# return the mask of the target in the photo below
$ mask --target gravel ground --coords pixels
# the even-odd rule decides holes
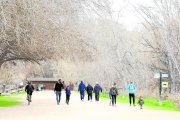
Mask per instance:
[[[0,120],[54,120],[63,120],[61,119],[68,120],[113,120],[111,119],[118,120],[179,120],[180,118],[180,112],[165,111],[157,110],[139,109],[139,106],[133,107],[128,106],[128,104],[122,104],[118,103],[115,107],[109,106],[109,101],[100,99],[100,101],[95,103],[94,98],[92,102],[87,101],[87,95],[86,97],[85,95],[86,99],[84,102],[80,101],[80,98],[78,94],[73,92],[72,93],[70,100],[70,104],[68,105],[65,104],[65,94],[63,90],[62,95],[62,97],[60,105],[56,105],[55,94],[53,91],[43,91],[39,92],[34,92],[32,102],[30,106],[27,105],[27,101],[24,99],[26,99],[23,95],[23,104],[18,106],[11,107],[5,108],[0,108]]]

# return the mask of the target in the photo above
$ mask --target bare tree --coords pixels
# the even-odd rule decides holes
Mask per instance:
[[[53,52],[54,41],[49,39],[51,39],[50,33],[51,34],[53,27],[52,28],[52,23],[49,22],[48,17],[50,17],[50,13],[49,9],[40,2],[36,1],[27,1],[11,0],[13,1],[2,0],[0,3],[1,8],[1,12],[0,17],[1,25],[0,48],[1,48],[0,55],[0,65],[1,65],[5,62],[9,61],[20,60],[36,62],[39,60],[41,60],[46,57],[51,57]],[[44,13],[45,11],[47,15],[43,15]]]
[[[93,46],[86,42],[86,37],[83,32],[80,28],[80,23],[82,23],[83,16],[87,13],[87,11],[91,11],[91,14],[88,15],[94,14],[99,15],[104,12],[105,13],[109,9],[106,9],[107,2],[96,0],[74,0],[76,1],[68,0],[59,0],[51,1],[42,0],[38,1],[34,0],[28,1],[30,0],[10,0],[12,1],[5,0],[1,0],[0,3],[0,62],[0,66],[4,63],[10,61],[21,60],[26,61],[37,62],[46,58],[49,59],[53,58],[55,56],[60,56],[59,59],[69,59],[74,60],[74,56],[79,56],[80,59],[86,60],[86,56],[92,60],[90,51],[94,49]]]
[[[150,7],[148,7],[140,6],[139,11],[139,13],[144,20],[145,21],[143,24],[146,29],[148,34],[145,35],[147,36],[143,36],[144,42],[143,44],[148,48],[150,48],[148,50],[153,57],[155,62],[152,61],[152,66],[154,70],[160,70],[166,72],[168,72],[170,76],[173,83],[172,88],[173,92],[176,87],[174,83],[179,79],[180,71],[180,63],[179,65],[180,59],[179,51],[180,49],[180,41],[179,37],[180,31],[179,33],[180,26],[179,28],[180,20],[179,8],[180,2],[177,0],[168,0],[164,1],[160,0],[154,0],[154,6]]]

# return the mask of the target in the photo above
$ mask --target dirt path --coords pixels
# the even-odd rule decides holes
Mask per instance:
[[[134,107],[131,107],[126,104],[120,104],[118,103],[116,107],[113,107],[108,105],[109,101],[101,100],[99,101],[101,102],[94,102],[96,101],[89,102],[86,100],[83,102],[80,101],[79,97],[76,93],[72,93],[70,103],[70,105],[66,105],[65,102],[65,95],[63,91],[61,102],[60,105],[56,105],[55,96],[54,92],[52,91],[44,91],[42,92],[35,92],[33,95],[33,101],[32,103],[29,107],[26,100],[24,100],[24,104],[18,106],[7,108],[0,108],[0,120],[54,120],[106,120],[113,120],[111,119],[118,120],[176,120],[180,119],[180,113],[178,112],[163,111],[155,110],[145,110],[147,109],[140,110],[138,106]]]

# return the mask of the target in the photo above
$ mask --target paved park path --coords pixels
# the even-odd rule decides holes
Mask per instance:
[[[134,107],[131,107],[127,104],[122,104],[118,103],[116,107],[109,106],[109,101],[103,100],[100,99],[99,103],[94,101],[90,102],[86,100],[83,102],[80,101],[79,96],[77,93],[72,93],[70,103],[70,105],[66,105],[65,102],[65,94],[63,90],[63,92],[61,101],[60,105],[57,105],[55,99],[55,95],[53,91],[42,91],[40,92],[34,92],[33,97],[32,105],[28,106],[24,96],[23,101],[24,103],[21,105],[12,107],[4,108],[0,108],[0,120],[180,120],[180,113],[178,112],[165,111],[155,110],[148,110],[146,109],[140,110],[138,106]]]

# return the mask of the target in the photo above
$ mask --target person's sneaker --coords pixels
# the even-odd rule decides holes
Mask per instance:
[[[133,106],[135,107],[137,105],[134,104]]]

